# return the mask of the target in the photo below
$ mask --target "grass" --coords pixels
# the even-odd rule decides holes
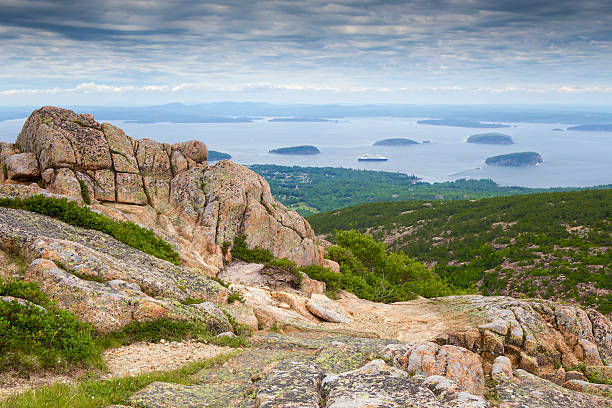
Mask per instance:
[[[15,371],[22,374],[40,370],[66,371],[76,366],[103,368],[101,354],[103,350],[139,342],[180,341],[191,339],[223,346],[242,347],[248,345],[244,336],[250,332],[232,319],[231,323],[239,337],[217,337],[203,323],[165,319],[143,322],[133,321],[120,330],[108,333],[98,333],[91,324],[81,322],[71,313],[61,310],[41,291],[36,283],[19,281],[0,282],[0,296],[10,296],[27,300],[45,309],[32,305],[22,305],[16,302],[0,302],[0,371]]]
[[[136,376],[119,378],[110,380],[85,380],[75,385],[57,384],[33,391],[29,391],[9,398],[0,402],[0,408],[97,408],[112,404],[125,404],[130,395],[154,382],[169,382],[187,385],[191,385],[196,381],[192,376],[201,370],[222,364],[239,353],[238,350],[228,354],[220,355],[213,358],[189,364],[177,370],[149,373]]]
[[[150,230],[128,221],[115,221],[101,214],[96,213],[87,208],[64,198],[60,199],[38,195],[24,199],[10,199],[6,198],[0,199],[0,207],[26,210],[49,216],[78,227],[100,231],[113,237],[123,243],[151,255],[178,265],[180,261],[179,255],[170,244],[157,236]]]

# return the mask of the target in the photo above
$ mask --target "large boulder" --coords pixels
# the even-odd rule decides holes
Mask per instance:
[[[226,255],[222,248],[244,234],[249,247],[259,246],[269,250],[276,256],[288,258],[300,265],[320,264],[323,260],[323,252],[312,229],[302,217],[275,201],[265,180],[250,170],[229,161],[222,161],[212,167],[207,166],[208,149],[202,141],[189,141],[172,145],[147,139],[134,140],[122,130],[110,124],[99,124],[92,116],[54,107],[47,106],[33,112],[24,125],[15,146],[6,143],[0,146],[0,161],[12,163],[7,168],[14,180],[36,180],[39,171],[42,183],[49,192],[70,197],[80,201],[86,197],[94,204],[109,207],[114,211],[101,211],[120,220],[129,220],[149,228],[172,244],[185,264],[198,268],[213,277],[222,269]]]
[[[334,323],[347,323],[351,321],[350,315],[343,310],[338,304],[327,297],[327,296],[319,294],[312,294],[305,306],[312,314],[326,321]]]
[[[482,395],[484,391],[484,374],[481,357],[465,348],[449,345],[440,345],[430,342],[416,345],[402,345],[392,344],[383,349],[383,356],[392,361],[394,365],[413,375],[436,376],[443,376],[453,381],[463,390],[478,395]]]
[[[95,121],[92,115],[84,114],[77,114],[72,111],[49,106],[46,106],[33,112],[26,121],[15,144],[24,152],[34,153],[37,157],[42,171],[51,168],[67,167],[79,170],[111,169],[111,158],[109,146],[106,138],[99,123]]]
[[[8,179],[18,181],[30,181],[38,179],[40,177],[40,173],[36,156],[32,153],[21,153],[8,156],[4,162],[6,167]]]
[[[224,159],[215,165],[204,170],[197,168],[190,169],[173,177],[171,188],[171,202],[173,209],[169,214],[174,224],[182,228],[182,235],[188,237],[199,232],[203,234],[207,244],[219,248],[226,242],[233,242],[238,236],[245,235],[247,244],[251,247],[258,246],[269,250],[277,257],[291,259],[299,265],[319,264],[323,260],[314,232],[306,220],[273,199],[267,182],[260,176],[244,167]]]

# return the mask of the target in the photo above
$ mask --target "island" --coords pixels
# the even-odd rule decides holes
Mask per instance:
[[[510,125],[501,124],[497,123],[484,123],[476,121],[464,120],[438,119],[430,119],[426,120],[421,120],[417,121],[417,124],[422,124],[438,126],[450,126],[454,127],[477,128],[501,128],[510,127]]]
[[[605,132],[612,132],[612,124],[595,124],[591,125],[581,125],[569,127],[568,126],[567,130],[578,131],[584,131]]]
[[[232,156],[230,154],[216,151],[212,150],[208,150],[208,161],[218,161],[226,159],[231,159]]]
[[[550,130],[553,131],[558,131],[556,132],[560,131],[564,131],[566,129],[558,128],[554,128]]]
[[[481,134],[476,134],[469,136],[466,141],[467,143],[486,144],[506,145],[514,143],[511,136],[505,134],[499,133],[483,133]]]
[[[320,150],[314,146],[305,145],[303,146],[298,146],[281,148],[270,150],[269,153],[285,155],[310,155],[319,154]]]
[[[273,118],[268,120],[268,122],[307,122],[305,123],[312,122],[316,122],[314,123],[323,122],[328,122],[331,120],[320,118],[310,118],[288,117],[276,117],[278,118]]]
[[[490,157],[486,159],[485,163],[489,165],[508,166],[532,166],[544,162],[540,154],[535,152],[516,152],[518,153],[513,153],[501,155]]]
[[[410,139],[404,138],[392,138],[388,139],[385,139],[377,141],[372,145],[383,146],[407,146],[417,144],[419,144],[419,142]]]

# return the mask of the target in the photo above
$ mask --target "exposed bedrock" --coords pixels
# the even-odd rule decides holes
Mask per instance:
[[[259,246],[269,250],[277,257],[286,257],[301,265],[319,264],[323,262],[323,251],[310,225],[300,216],[273,199],[267,182],[260,176],[244,167],[225,160],[209,167],[207,162],[208,152],[206,145],[199,141],[188,141],[172,145],[147,139],[136,140],[126,135],[124,131],[108,123],[100,124],[90,115],[50,106],[46,106],[33,112],[26,122],[14,145],[2,143],[0,159],[7,172],[2,178],[5,183],[38,181],[47,191],[81,201],[88,197],[94,207],[107,215],[120,220],[130,220],[150,228],[173,245],[186,265],[197,267],[210,276],[216,275],[223,266],[224,257],[223,246],[243,234],[249,247]]]

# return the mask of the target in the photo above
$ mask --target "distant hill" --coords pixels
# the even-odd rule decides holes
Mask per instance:
[[[377,141],[372,145],[383,146],[405,146],[410,145],[419,144],[419,142],[409,139],[405,138],[392,138],[388,139],[385,139]]]
[[[505,134],[499,133],[484,133],[480,134],[476,134],[469,136],[466,141],[467,143],[484,144],[489,144],[506,145],[514,143],[511,136]]]
[[[612,124],[597,124],[593,125],[586,125],[572,126],[567,128],[567,130],[580,131],[586,131],[607,132],[612,132]]]
[[[212,150],[208,150],[208,161],[218,161],[226,159],[231,159],[232,156],[230,154],[216,151]]]
[[[485,163],[490,165],[507,166],[529,166],[538,164],[544,162],[540,154],[535,152],[516,152],[518,153],[513,153],[501,155],[490,157],[486,159]]]
[[[335,230],[355,230],[372,234],[376,239],[387,242],[392,250],[403,252],[421,261],[433,266],[438,273],[459,287],[476,286],[481,293],[536,297],[560,300],[576,301],[584,305],[595,305],[604,313],[612,313],[612,189],[571,192],[545,193],[484,199],[473,201],[426,201],[379,202],[313,215],[307,218],[317,233],[331,239]]]
[[[501,124],[495,123],[484,123],[477,121],[466,120],[448,119],[433,119],[431,120],[420,120],[416,122],[419,124],[424,124],[438,126],[464,127],[467,128],[502,128],[511,127],[508,125]]]
[[[289,147],[274,149],[270,150],[269,153],[285,155],[311,155],[320,153],[320,151],[317,147],[308,145],[299,146]]]

